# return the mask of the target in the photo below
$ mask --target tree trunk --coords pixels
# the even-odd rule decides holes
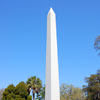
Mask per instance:
[[[35,94],[33,92],[33,100],[35,100]]]

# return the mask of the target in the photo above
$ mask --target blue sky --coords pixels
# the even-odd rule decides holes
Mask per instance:
[[[21,81],[26,81],[28,77],[35,76],[35,75],[40,78],[43,82],[44,85],[45,81],[45,76],[46,54],[46,34],[47,14],[51,6],[53,8],[56,14],[57,28],[58,53],[59,67],[60,84],[64,83],[68,84],[72,84],[78,87],[83,87],[81,86],[85,84],[84,78],[96,73],[97,69],[99,69],[100,67],[100,58],[95,50],[93,45],[96,37],[100,34],[100,0],[0,0],[0,88],[5,88],[10,84],[12,83],[16,85],[17,84]]]

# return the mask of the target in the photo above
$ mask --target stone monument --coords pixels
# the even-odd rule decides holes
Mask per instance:
[[[54,12],[52,8],[50,8],[50,10],[47,16],[47,41],[46,56],[46,85],[45,96],[45,100],[60,100],[60,96],[59,85],[59,78],[58,65],[58,61],[57,46],[57,42],[56,27],[56,17]]]

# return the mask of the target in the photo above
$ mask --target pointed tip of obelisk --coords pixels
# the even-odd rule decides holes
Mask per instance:
[[[49,11],[50,12],[54,12],[52,8],[52,6]]]
[[[50,13],[54,13],[55,14],[54,10],[51,8],[53,7],[51,7],[48,14]]]

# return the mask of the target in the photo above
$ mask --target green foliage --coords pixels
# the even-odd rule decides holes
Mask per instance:
[[[27,100],[32,100],[32,96],[29,95],[27,98]]]
[[[94,46],[94,48],[97,50],[95,51],[100,51],[100,36],[98,36],[95,41]],[[100,55],[100,52],[97,54]]]
[[[32,96],[29,95],[31,90],[32,90],[33,94],[33,99],[35,99],[35,94],[39,94],[40,91],[42,87],[42,83],[40,79],[34,76],[34,77],[29,78],[26,83],[22,82],[21,82],[17,85],[16,86],[16,87],[12,84],[7,87],[3,93],[3,95],[2,100],[32,100]]]
[[[85,79],[87,84],[89,84],[84,86],[83,85],[83,89],[87,97],[87,99],[85,100],[100,100],[100,69],[99,71],[98,69],[97,74],[92,75],[89,77],[88,77]]]
[[[37,100],[44,100],[45,98],[45,84],[44,87],[41,88],[40,91],[37,96]]]
[[[35,76],[30,78],[29,78],[26,83],[27,83],[27,85],[29,93],[30,93],[31,89],[32,90],[33,98],[33,100],[35,100],[35,94],[38,94],[39,93],[41,88],[42,88],[42,81],[38,78]]]
[[[15,93],[14,95],[15,89],[15,88],[13,84],[12,84],[8,86],[3,93],[3,97],[2,100],[11,100],[9,99],[13,100],[15,97]]]
[[[3,93],[3,95],[2,100],[31,100],[27,90],[27,86],[24,82],[20,82],[16,87],[12,84],[7,87]]]
[[[16,87],[15,89],[15,93],[19,95],[20,95],[20,97],[27,99],[28,94],[27,90],[27,86],[24,82],[20,82]]]
[[[82,89],[74,87],[75,86],[71,85],[62,84],[60,88],[60,90],[61,100],[84,100],[85,98],[85,96],[82,90]]]

